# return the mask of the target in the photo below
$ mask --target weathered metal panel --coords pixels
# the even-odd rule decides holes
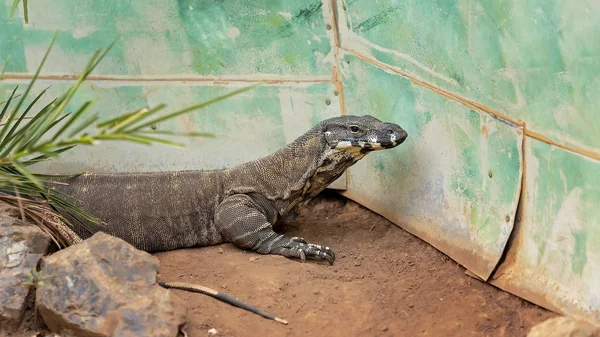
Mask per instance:
[[[270,0],[266,1],[208,0],[161,0],[109,1],[37,0],[29,7],[31,24],[25,25],[20,17],[8,22],[12,0],[0,1],[0,62],[11,56],[8,72],[29,73],[34,71],[55,30],[59,32],[56,46],[45,68],[45,74],[67,74],[80,72],[95,49],[108,46],[118,35],[121,39],[94,74],[101,75],[188,76],[252,75],[261,74],[331,76],[331,44],[323,17],[324,9],[322,0]]]
[[[386,72],[349,55],[342,57],[342,77],[348,114],[371,114],[383,120],[395,122],[407,130],[409,136],[406,142],[394,150],[371,154],[348,171],[348,189],[344,194],[372,209],[441,250],[479,276],[486,280],[499,260],[511,231],[520,191],[522,131],[497,120],[487,114],[472,110],[412,83],[403,77]]]
[[[39,172],[79,172],[83,170],[97,172],[117,172],[210,169],[226,167],[257,158],[271,153],[293,140],[322,119],[341,115],[339,101],[334,93],[335,87],[329,83],[307,84],[308,83],[264,86],[241,94],[203,109],[158,125],[156,129],[180,132],[214,132],[218,138],[175,138],[185,144],[185,148],[180,149],[162,145],[147,146],[120,142],[106,142],[96,147],[80,147],[64,154],[58,160],[36,167]],[[118,84],[114,82],[92,81],[85,83],[70,106],[72,111],[86,100],[99,98],[90,110],[99,111],[101,118],[106,119],[146,106],[154,106],[160,103],[168,104],[167,112],[201,102],[225,93],[245,84],[213,85],[188,85],[181,83],[147,83],[143,86],[138,83]],[[53,83],[41,104],[57,96],[69,87],[67,82]],[[16,83],[0,82],[0,97],[8,97]],[[345,177],[341,177],[332,188],[345,188]],[[48,81],[40,81],[37,85],[37,91],[49,85]]]
[[[478,102],[513,118],[525,121],[529,130],[540,133],[558,143],[600,153],[600,105],[596,103],[600,93],[600,2],[592,0],[567,1],[563,0],[459,0],[455,1],[389,0],[338,0],[341,43],[343,48],[354,51],[386,64],[396,66],[412,75],[471,100]]]
[[[600,209],[597,204],[600,199],[600,162],[561,149],[536,140],[528,138],[525,143],[525,168],[526,176],[522,203],[519,216],[520,220],[515,227],[514,239],[509,246],[507,256],[492,278],[491,283],[536,303],[569,315],[600,323]]]

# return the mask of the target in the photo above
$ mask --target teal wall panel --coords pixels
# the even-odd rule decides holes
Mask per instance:
[[[7,20],[12,2],[0,2],[0,61],[10,55],[12,60],[8,68],[10,72],[33,72],[54,32],[59,32],[55,50],[44,73],[79,73],[95,49],[108,46],[119,35],[120,40],[94,74],[101,75],[131,75],[160,76],[205,75],[209,76],[270,74],[283,75],[331,75],[332,58],[326,59],[331,51],[331,42],[327,34],[322,0],[306,0],[294,1],[272,0],[256,2],[203,0],[152,1],[100,1],[38,0],[30,6],[31,24],[27,25],[19,18],[11,22]]]
[[[600,323],[600,210],[597,205],[600,198],[600,162],[555,147],[533,139],[527,139],[525,149],[526,177],[519,224],[516,226],[514,242],[509,246],[509,254],[492,279],[492,283],[534,302],[570,315]]]
[[[357,200],[440,249],[484,279],[488,277],[502,255],[507,240],[510,234],[519,196],[521,176],[521,163],[520,150],[522,139],[521,131],[480,112],[469,109],[412,83],[404,78],[381,70],[349,55],[344,55],[342,74],[348,114],[371,114],[380,119],[397,123],[407,130],[409,137],[399,148],[383,153],[370,154],[348,172],[348,189],[345,195]]]
[[[562,144],[600,153],[600,106],[596,103],[600,93],[600,24],[598,20],[600,8],[596,0],[567,1],[563,0],[486,0],[482,1],[464,0],[451,1],[389,0],[370,1],[366,0],[340,0],[337,5],[340,12],[340,32],[343,49],[354,51],[380,62],[394,66],[428,82],[499,111],[513,119],[526,122],[528,128]]]

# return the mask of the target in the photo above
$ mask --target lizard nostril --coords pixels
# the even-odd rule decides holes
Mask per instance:
[[[389,129],[388,131],[387,129],[387,134],[391,134],[389,135],[393,134],[393,130]]]

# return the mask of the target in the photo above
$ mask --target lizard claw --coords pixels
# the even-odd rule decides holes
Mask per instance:
[[[335,259],[335,255],[333,251],[329,248],[330,247],[313,244],[308,244],[306,245],[307,249],[306,250],[310,252],[310,256],[314,259],[321,260],[327,260],[331,266],[333,263]]]
[[[335,258],[335,254],[329,247],[320,245],[307,243],[303,238],[297,237],[293,237],[288,239],[280,245],[264,253],[276,254],[291,258],[296,258],[304,262],[308,259],[321,261],[326,260],[329,264],[333,265]]]
[[[301,259],[304,263],[306,259],[319,260],[327,260],[331,266],[333,264],[335,259],[335,255],[333,251],[328,247],[315,244],[303,243],[295,240],[291,242],[293,250],[297,250],[297,257]]]
[[[307,244],[307,242],[304,238],[300,237],[291,237],[290,240],[296,242],[300,243]]]

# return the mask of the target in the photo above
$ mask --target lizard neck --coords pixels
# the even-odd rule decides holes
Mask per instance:
[[[358,147],[356,151],[350,151],[332,148],[328,145],[321,125],[317,125],[294,141],[272,154],[256,160],[248,162],[224,171],[223,181],[226,185],[224,195],[255,193],[259,194],[271,201],[279,214],[286,220],[294,217],[297,211],[344,173],[346,169],[365,156]]]
[[[235,173],[231,172],[230,177],[250,177],[242,184],[236,183],[236,193],[258,193],[272,201],[279,214],[285,218],[289,215],[293,218],[297,211],[344,173],[346,169],[366,155],[358,149],[354,152],[330,148],[322,131],[321,126],[317,125],[299,138],[271,155],[262,158],[242,165],[234,169]]]

